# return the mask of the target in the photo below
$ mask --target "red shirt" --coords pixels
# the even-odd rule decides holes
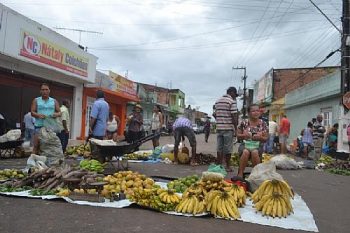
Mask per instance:
[[[290,131],[290,123],[288,119],[284,117],[281,119],[280,126],[280,134],[287,135],[289,135]]]

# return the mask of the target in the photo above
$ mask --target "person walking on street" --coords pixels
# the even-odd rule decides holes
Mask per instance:
[[[187,118],[183,116],[179,116],[181,117],[177,118],[173,125],[174,139],[175,139],[174,148],[174,163],[177,164],[178,162],[178,148],[181,141],[184,137],[185,136],[187,137],[190,143],[191,149],[191,153],[190,164],[193,166],[198,165],[196,152],[196,137],[194,131],[192,127],[192,122]]]
[[[70,102],[66,99],[62,101],[62,106],[60,107],[61,115],[61,116],[57,118],[57,121],[59,125],[62,130],[57,135],[59,138],[61,142],[63,153],[65,153],[68,143],[69,138],[70,126],[70,116],[69,112]]]
[[[283,115],[283,116],[280,122],[279,137],[279,141],[281,149],[281,154],[286,154],[287,152],[287,141],[290,133],[290,129],[291,125],[289,120],[286,115]]]
[[[210,133],[211,125],[209,117],[207,117],[206,122],[204,124],[204,130],[205,138],[205,142],[208,143],[208,141]]]
[[[322,123],[323,122],[323,118],[322,114],[318,114],[316,118],[316,122],[313,125],[313,137],[315,152],[315,156],[314,160],[317,161],[320,157],[322,153],[322,149],[324,138],[325,128]]]
[[[31,114],[35,119],[35,124],[34,122],[35,130],[33,145],[33,152],[34,154],[38,154],[39,150],[39,138],[38,133],[40,129],[44,126],[44,119],[51,117],[53,118],[60,117],[61,115],[60,109],[58,101],[53,98],[50,97],[50,89],[48,84],[46,83],[42,83],[40,87],[40,90],[41,96],[36,98],[32,101],[31,108]]]
[[[107,122],[109,114],[109,106],[107,102],[105,101],[104,97],[104,93],[102,90],[98,90],[96,94],[97,99],[94,101],[91,112],[89,128],[89,133],[90,137],[98,139],[103,140],[106,134]]]
[[[302,137],[303,149],[303,157],[306,158],[307,158],[312,146],[313,146],[313,132],[312,128],[313,126],[312,122],[308,122],[307,125],[308,126],[304,129]]]
[[[142,134],[143,116],[141,112],[142,110],[142,106],[138,104],[136,105],[135,105],[133,113],[130,114],[128,118],[128,137],[130,141],[128,142],[132,143],[137,141],[142,138]]]
[[[107,126],[106,135],[108,140],[112,140],[116,142],[117,142],[117,133],[120,122],[120,121],[119,117],[113,114],[113,112],[109,112],[109,118],[108,116]]]
[[[23,121],[24,122],[25,130],[25,140],[30,142],[30,146],[33,146],[34,134],[35,129],[34,122],[35,124],[35,119],[32,115],[30,111],[26,114],[25,115]]]
[[[214,111],[213,115],[216,120],[217,134],[217,164],[222,165],[224,157],[226,164],[226,170],[231,173],[230,163],[231,155],[233,151],[233,143],[235,131],[237,130],[238,118],[238,114],[236,98],[238,96],[236,87],[229,87],[225,95],[218,99],[213,107]]]
[[[252,162],[253,167],[261,162],[261,157],[263,150],[263,143],[267,141],[269,133],[268,130],[269,130],[266,122],[259,118],[260,114],[259,106],[253,104],[248,107],[248,112],[249,118],[242,121],[239,126],[237,132],[237,136],[240,141],[244,140],[239,147],[238,152],[240,156],[239,170],[237,176],[243,179],[244,172],[250,158]]]
[[[269,133],[269,137],[267,142],[266,145],[266,152],[270,154],[272,154],[274,150],[274,144],[275,138],[278,134],[278,125],[274,120],[273,122],[272,120],[268,122]]]
[[[155,148],[160,145],[159,140],[160,138],[160,131],[163,125],[163,115],[161,109],[159,105],[155,105],[153,109],[153,113],[151,123],[151,129],[153,134],[158,133],[159,135],[159,136],[156,137],[152,139],[153,147]]]

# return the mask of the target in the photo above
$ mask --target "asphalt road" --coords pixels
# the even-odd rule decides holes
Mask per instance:
[[[304,232],[302,231],[290,230],[237,221],[220,220],[208,217],[195,218],[169,215],[134,207],[120,209],[83,206],[71,204],[59,200],[51,201],[23,198],[0,196],[0,233],[32,233],[91,232],[165,232],[169,233],[186,232],[199,232],[203,233],[222,232],[234,232],[247,233],[258,232],[265,233]],[[349,232],[350,227],[349,214],[350,204],[349,200],[350,194],[350,177],[329,174],[324,172],[303,169],[295,171],[278,171],[290,184],[299,195],[304,199],[314,216],[319,232],[330,233],[342,233]],[[161,176],[180,177],[193,174],[198,174],[207,169],[207,166],[192,167],[183,165],[149,164],[130,164],[130,169],[151,176]],[[215,134],[207,145],[204,141],[202,135],[197,135],[198,152],[209,153],[215,153]],[[0,170],[6,167],[21,168],[25,165],[25,159],[9,159],[0,161]],[[172,137],[161,137],[161,145],[172,141]],[[151,148],[151,143],[145,143],[142,148]],[[229,177],[235,173],[229,173]]]

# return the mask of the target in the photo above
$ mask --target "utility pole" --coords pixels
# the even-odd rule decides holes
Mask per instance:
[[[100,34],[104,34],[101,32],[93,31],[78,29],[71,28],[59,27],[54,27],[55,29],[62,30],[66,30],[70,31],[79,32],[79,46],[81,43],[81,33],[87,33]]]
[[[349,73],[350,65],[350,58],[349,60],[350,52],[350,39],[349,35],[350,29],[350,23],[349,25],[350,19],[350,0],[343,0],[342,19],[342,26],[341,47],[341,86],[342,94],[346,94],[345,93],[350,91],[350,71]]]
[[[246,84],[246,78],[247,80],[246,71],[246,67],[232,67],[232,69],[239,70],[244,70],[244,74],[242,78],[244,84],[243,91],[243,107],[242,109],[243,113],[243,117],[244,119],[247,118],[246,113],[247,113],[246,108],[247,110],[246,95],[246,89],[247,91]]]

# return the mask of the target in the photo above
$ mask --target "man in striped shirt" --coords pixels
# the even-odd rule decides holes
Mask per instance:
[[[175,141],[174,146],[174,163],[177,164],[178,162],[178,147],[181,140],[181,138],[184,142],[184,137],[185,135],[188,139],[190,143],[191,149],[191,165],[198,165],[197,161],[196,160],[196,139],[195,134],[193,130],[191,121],[187,118],[183,116],[181,116],[174,122],[173,127]]]
[[[216,119],[217,139],[217,164],[223,164],[223,158],[225,158],[226,164],[226,169],[229,173],[233,170],[230,168],[230,162],[233,146],[234,135],[237,128],[238,120],[238,115],[236,97],[238,96],[236,87],[229,87],[227,90],[227,94],[223,96],[217,100],[214,106],[214,111],[213,115]]]

